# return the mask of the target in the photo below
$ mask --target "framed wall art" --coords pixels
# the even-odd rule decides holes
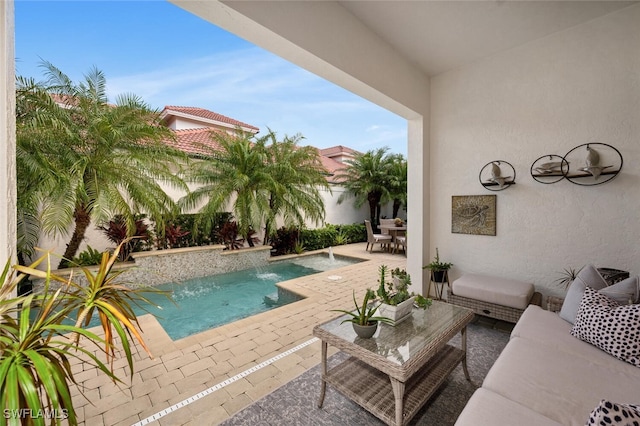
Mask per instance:
[[[496,236],[496,195],[468,195],[466,196],[452,196],[452,233]]]

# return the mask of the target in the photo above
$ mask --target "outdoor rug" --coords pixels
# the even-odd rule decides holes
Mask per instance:
[[[221,424],[225,426],[244,425],[260,426],[303,425],[365,426],[383,425],[383,422],[343,396],[330,386],[327,387],[323,408],[317,408],[320,386],[320,366],[316,366],[238,413]],[[488,371],[508,341],[511,325],[482,318],[468,325],[467,334],[468,366],[471,382],[466,380],[461,366],[456,367],[448,379],[412,420],[409,425],[436,425],[440,426],[453,425],[466,403],[473,393],[481,384]],[[329,368],[347,358],[346,354],[340,352],[329,358]],[[451,341],[451,344],[460,347],[460,334]]]

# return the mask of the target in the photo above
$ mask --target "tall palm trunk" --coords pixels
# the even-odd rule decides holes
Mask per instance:
[[[398,217],[398,213],[402,204],[402,202],[398,199],[397,198],[393,200],[393,213],[392,217],[394,218]]]
[[[84,237],[91,220],[90,215],[86,208],[82,203],[75,208],[74,217],[75,225],[71,240],[68,244],[65,252],[59,264],[59,268],[63,268],[68,267],[70,261],[76,254]]]

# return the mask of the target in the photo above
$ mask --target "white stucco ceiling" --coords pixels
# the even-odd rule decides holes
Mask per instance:
[[[459,67],[479,59],[577,25],[635,3],[631,1],[340,1],[341,5],[349,11],[366,26],[430,76]]]

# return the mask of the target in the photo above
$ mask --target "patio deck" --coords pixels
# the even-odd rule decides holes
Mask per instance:
[[[366,288],[377,288],[378,266],[383,263],[392,268],[406,266],[406,256],[375,251],[371,254],[365,250],[365,243],[333,247],[334,254],[363,258],[368,260],[357,264],[285,282],[284,286],[294,292],[304,295],[306,299],[173,342],[153,317],[148,314],[140,318],[145,340],[154,356],[151,360],[142,349],[135,355],[134,374],[130,381],[124,358],[116,361],[116,373],[126,384],[115,385],[104,375],[93,369],[82,371],[80,363],[74,367],[77,382],[84,387],[88,402],[75,390],[74,401],[80,424],[130,425],[139,424],[162,425],[216,425],[319,363],[320,359],[320,341],[313,340],[312,327],[339,314],[330,309],[352,307],[352,290],[361,295]],[[158,413],[162,415],[152,422],[148,419]],[[328,279],[332,276],[341,276],[339,280]]]

